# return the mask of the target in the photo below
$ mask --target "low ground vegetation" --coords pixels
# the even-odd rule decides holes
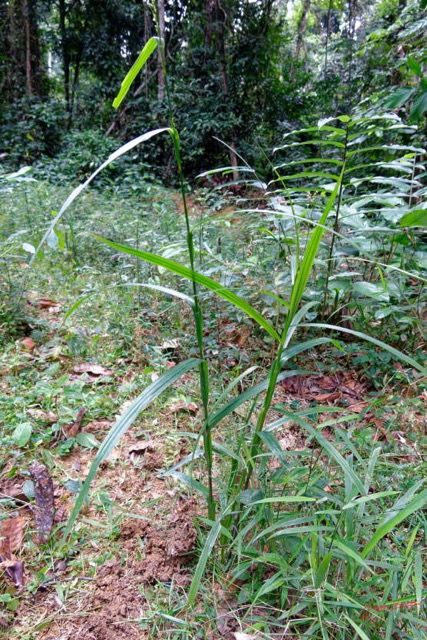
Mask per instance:
[[[36,257],[38,244],[73,186],[52,184],[43,173],[2,174],[2,263],[0,400],[2,461],[0,483],[2,583],[0,632],[4,638],[299,638],[425,638],[425,425],[426,393],[424,365],[426,247],[423,234],[423,166],[410,129],[389,115],[385,120],[342,118],[288,135],[276,152],[268,186],[246,165],[250,181],[227,185],[230,174],[204,175],[202,188],[183,195],[136,177],[134,166],[121,168],[120,184],[97,183],[83,192],[63,215]],[[203,354],[209,365],[209,406],[206,420],[197,369],[201,351],[193,330],[191,284],[173,264],[187,264],[186,213],[195,244],[194,267],[209,286],[197,290],[202,317]],[[52,482],[51,527],[43,533],[34,461],[43,464]],[[78,515],[72,508],[89,472],[94,477]],[[128,418],[144,389],[152,389],[145,411]],[[308,269],[296,310],[292,308],[295,287],[304,264]],[[288,339],[279,353],[277,343],[294,311]],[[280,363],[269,405],[266,400],[278,354]],[[206,471],[208,426],[212,445],[212,470]],[[223,299],[228,290],[241,296],[233,305]],[[221,284],[221,292],[212,293],[207,277]],[[100,457],[113,433],[117,445]]]

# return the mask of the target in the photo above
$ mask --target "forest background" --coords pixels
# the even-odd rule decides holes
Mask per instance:
[[[145,2],[106,0],[0,0],[0,447],[0,637],[44,640],[82,638],[140,638],[259,640],[299,638],[321,640],[425,639],[426,459],[426,266],[427,0],[192,0]]]
[[[224,161],[224,149],[215,137],[238,149],[248,162],[256,161],[260,167],[265,167],[265,152],[278,143],[281,134],[313,124],[318,118],[348,113],[363,102],[365,108],[384,109],[385,102],[421,125],[421,137],[425,131],[425,82],[422,69],[425,58],[425,3],[387,0],[379,2],[356,0],[287,1],[194,1],[170,2],[159,2],[160,29],[165,41],[169,87],[176,123],[182,139],[186,175],[190,178]],[[2,143],[2,162],[15,167],[55,157],[55,169],[74,177],[88,172],[84,162],[102,158],[114,147],[115,139],[128,140],[139,133],[164,125],[168,119],[162,66],[156,56],[149,61],[125,106],[116,113],[112,107],[112,98],[123,77],[155,29],[152,8],[149,2],[45,1],[25,0],[0,3],[1,31],[0,58],[0,132]],[[175,179],[170,152],[163,144],[138,153],[147,170],[171,182]]]

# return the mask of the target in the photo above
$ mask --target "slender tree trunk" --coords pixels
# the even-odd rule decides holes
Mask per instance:
[[[307,21],[308,12],[309,12],[311,4],[311,0],[303,0],[303,4],[301,12],[297,25],[297,34],[295,46],[295,57],[298,61],[303,47]]]
[[[71,62],[68,47],[68,37],[66,23],[66,9],[65,0],[59,0],[59,17],[61,40],[62,63],[63,67],[63,74],[64,92],[67,116],[67,126],[71,126],[72,117],[71,106],[70,83],[70,68]]]
[[[332,0],[329,0],[327,17],[326,32],[325,48],[324,69],[324,73],[326,76],[327,71],[328,57],[328,50],[330,34],[331,24],[331,22]]]
[[[225,25],[226,14],[219,0],[207,0],[205,7],[206,17],[205,48],[214,48],[218,53],[218,66],[224,102],[229,103],[229,85],[227,67],[227,63],[225,39],[226,23]],[[237,138],[235,131],[233,129],[230,133],[231,140],[228,141],[230,163],[233,170],[233,180],[239,180],[238,161],[235,149]]]
[[[22,8],[23,10],[23,17],[25,40],[25,66],[26,88],[27,94],[31,96],[33,94],[32,81],[31,49],[31,36],[30,21],[28,1],[27,0],[23,0]]]
[[[158,88],[158,101],[161,102],[164,100],[165,94],[165,84],[164,69],[161,50],[159,46],[158,51],[157,66]],[[165,44],[165,7],[164,0],[157,0],[157,9],[159,36]],[[165,51],[165,45],[162,50]]]

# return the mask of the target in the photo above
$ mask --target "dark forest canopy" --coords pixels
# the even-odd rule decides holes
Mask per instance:
[[[183,139],[187,174],[192,175],[212,167],[227,155],[215,137],[240,151],[250,162],[259,161],[283,131],[312,122],[317,118],[349,112],[367,98],[370,106],[388,101],[404,115],[425,126],[427,82],[423,77],[426,55],[424,39],[427,26],[426,0],[202,0],[160,1],[153,16],[153,2],[110,0],[0,0],[0,125],[3,159],[8,165],[32,164],[43,156],[54,157],[84,131],[90,131],[87,144],[102,156],[111,148],[109,138],[127,139],[166,122],[165,79],[155,55],[133,86],[132,94],[117,113],[110,107],[122,79],[144,44],[159,29],[166,42],[168,85],[177,125]],[[168,173],[168,151],[158,148],[142,159]]]

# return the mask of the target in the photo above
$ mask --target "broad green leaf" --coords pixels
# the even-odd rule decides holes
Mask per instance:
[[[377,500],[384,497],[388,497],[394,495],[396,495],[397,491],[382,491],[384,492],[379,492],[366,495],[356,498],[345,504],[342,508],[344,510],[351,509],[371,501]]]
[[[400,227],[427,227],[427,209],[417,209],[419,210],[414,210],[410,212],[403,216],[400,220]]]
[[[252,505],[259,504],[282,503],[280,504],[287,503],[301,503],[316,502],[316,498],[307,497],[303,496],[277,496],[275,497],[270,497],[255,501]]]
[[[328,454],[332,458],[336,461],[337,464],[341,467],[345,474],[351,481],[361,494],[365,494],[365,489],[363,483],[349,464],[337,449],[333,445],[330,441],[326,439],[323,435],[308,423],[300,418],[298,420],[295,415],[294,420],[310,433],[310,434]]]
[[[326,526],[308,525],[306,526],[294,526],[286,527],[275,532],[270,538],[276,538],[282,536],[291,536],[300,534],[304,533],[312,533],[316,532],[321,533],[331,532],[334,531],[334,527]]]
[[[325,580],[329,567],[330,563],[332,559],[332,553],[328,553],[323,559],[318,568],[315,575],[314,585],[315,589],[320,588]]]
[[[200,493],[203,497],[207,499],[209,494],[208,488],[198,481],[191,476],[177,471],[169,471],[162,475],[172,477],[173,477],[187,486],[193,491]]]
[[[13,441],[15,442],[18,447],[24,447],[29,441],[31,437],[32,433],[32,426],[30,422],[24,422],[17,425],[14,430],[12,436]]]
[[[191,281],[194,281],[212,291],[229,302],[252,318],[276,340],[280,340],[280,337],[270,322],[248,303],[242,298],[229,289],[209,277],[204,275],[167,258],[147,252],[142,251],[123,245],[111,241],[95,234],[94,237],[117,250],[140,258],[150,263],[166,269]]]
[[[120,90],[117,96],[113,102],[113,107],[118,108],[125,97],[139,72],[157,47],[160,39],[156,37],[152,37],[145,45],[135,62],[127,74],[122,82]]]
[[[371,640],[371,639],[359,625],[351,618],[345,614],[344,613],[344,618],[349,622],[356,632],[361,639],[362,640]]]
[[[415,122],[420,120],[427,110],[427,92],[423,92],[415,99],[410,113],[410,121]]]
[[[257,592],[256,592],[251,600],[251,606],[255,606],[255,605],[261,597],[271,592],[280,588],[286,581],[281,572],[275,574],[263,582],[263,583]],[[256,640],[257,636],[250,635],[244,634],[239,634],[235,633],[234,635],[237,640]]]
[[[143,410],[180,377],[185,373],[200,364],[200,360],[192,358],[181,363],[166,372],[150,385],[136,398],[128,409],[123,414],[112,427],[102,444],[89,470],[88,474],[71,513],[63,534],[64,539],[68,536],[72,528],[88,494],[91,483],[95,476],[99,466],[108,456],[119,441],[122,436],[129,428]]]
[[[414,562],[414,582],[416,594],[416,598],[418,613],[420,612],[421,603],[423,596],[423,558],[420,552],[418,550],[415,555]]]
[[[358,281],[353,284],[353,291],[358,294],[364,296],[383,302],[388,302],[390,298],[389,294],[382,285],[374,283],[362,281]]]
[[[370,572],[373,573],[373,571],[361,556],[354,548],[350,546],[348,542],[334,537],[333,541],[333,545],[339,549],[347,556],[352,559],[358,564],[363,567]]]
[[[372,551],[381,539],[389,533],[399,524],[408,517],[417,511],[423,508],[427,502],[427,490],[424,490],[423,492],[415,496],[409,504],[398,512],[395,516],[379,526],[372,537],[365,546],[361,554],[363,558],[366,558],[368,554]]]
[[[211,414],[208,419],[208,427],[211,429],[221,422],[226,416],[231,414],[234,410],[240,406],[245,402],[254,398],[267,389],[269,384],[269,377],[263,381],[246,390],[237,396],[233,397],[230,401],[215,413]],[[312,372],[304,370],[283,371],[278,377],[278,381],[297,375],[311,374]]]
[[[409,56],[407,56],[407,64],[410,70],[413,74],[417,76],[421,76],[422,74],[422,69],[420,65],[413,57]]]
[[[76,440],[79,445],[85,448],[91,449],[100,447],[100,443],[94,435],[90,433],[86,432],[81,432],[76,435]]]

